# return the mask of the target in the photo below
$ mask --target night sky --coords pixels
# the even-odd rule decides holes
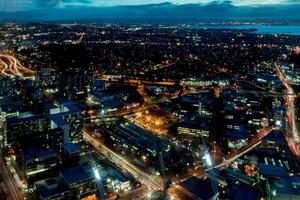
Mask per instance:
[[[232,5],[239,6],[255,6],[264,5],[285,4],[283,5],[292,4],[300,4],[300,1],[296,0],[236,0],[228,1],[222,0],[218,1],[214,0],[0,0],[0,11],[13,12],[20,11],[37,10],[41,8],[45,9],[46,8],[58,8],[81,7],[100,7],[107,6],[130,5],[136,5],[156,3],[162,3],[167,1],[171,3],[178,4],[195,3],[206,4],[214,2],[214,3],[219,2],[217,3],[231,2]]]
[[[230,19],[234,19],[238,20],[243,19],[265,19],[284,20],[288,19],[296,20],[300,20],[300,0],[0,0],[0,22],[4,22],[12,20],[27,22],[49,21],[72,20],[79,20],[118,19],[149,19],[153,18],[178,19],[197,19],[201,18],[210,19],[220,19],[225,20]]]

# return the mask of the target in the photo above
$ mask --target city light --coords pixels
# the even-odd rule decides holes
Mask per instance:
[[[17,77],[21,77],[23,79],[28,79],[35,80],[33,79],[36,73],[37,72],[33,70],[23,66],[18,59],[13,56],[6,54],[1,54],[0,52],[0,65],[1,75],[4,76],[13,78]]]
[[[210,157],[209,153],[206,152],[204,156],[204,158],[208,166],[211,167],[212,165],[211,157]]]
[[[123,199],[134,200],[157,199],[240,199],[248,191],[258,199],[269,199],[273,196],[283,197],[292,195],[296,200],[300,193],[295,186],[300,185],[300,134],[299,129],[300,107],[300,56],[299,37],[300,33],[299,16],[290,15],[300,3],[249,7],[229,6],[230,2],[212,6],[191,4],[185,6],[171,3],[134,5],[115,8],[107,7],[91,9],[87,6],[81,8],[80,18],[88,13],[93,19],[76,20],[64,19],[53,11],[57,9],[63,14],[74,5],[87,3],[71,3],[52,5],[47,17],[56,16],[56,20],[50,23],[35,21],[35,17],[44,18],[39,9],[45,10],[48,5],[39,5],[33,10],[27,6],[25,11],[18,10],[6,12],[7,17],[0,24],[0,199],[8,198],[14,200],[38,198],[47,199],[68,195],[68,199]],[[220,11],[223,6],[230,8],[216,19],[209,17]],[[161,20],[161,13],[172,16],[171,24]],[[26,12],[29,17],[30,23],[27,18],[17,19]],[[210,16],[195,16],[195,12]],[[138,19],[139,23],[131,23],[132,19]],[[148,12],[137,12],[138,9],[152,11]],[[252,12],[263,8],[265,12]],[[129,13],[131,17],[123,17],[124,13]],[[0,6],[5,10],[11,6]]]
[[[281,126],[281,121],[280,120],[276,120],[275,125],[277,126]]]
[[[97,168],[93,167],[93,169],[94,175],[97,180],[100,180],[101,179],[100,174]]]
[[[142,160],[146,161],[147,159],[147,158],[144,154],[142,157]]]

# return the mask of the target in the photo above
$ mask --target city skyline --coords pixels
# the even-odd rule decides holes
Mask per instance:
[[[168,2],[161,0],[0,0],[0,200],[209,200],[267,200],[300,200],[300,11],[300,0],[231,0],[172,0]]]
[[[299,60],[300,26],[262,26],[257,29],[238,27],[232,28],[230,24],[221,28],[193,28],[192,24],[181,23],[171,24],[88,23],[25,23],[9,22],[0,25],[0,131],[0,199],[9,200],[83,199],[92,200],[116,199],[123,200],[184,200],[207,199],[243,199],[244,195],[254,200],[288,198],[292,200],[298,200],[300,195],[300,141],[299,130],[300,108],[300,64]]]

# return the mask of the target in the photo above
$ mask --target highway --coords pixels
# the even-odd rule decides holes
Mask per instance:
[[[273,129],[271,126],[270,128],[262,129],[258,135],[251,140],[248,144],[248,145],[241,149],[237,152],[224,157],[224,159],[221,163],[217,163],[217,164],[213,166],[208,168],[204,168],[201,166],[198,167],[196,171],[191,170],[191,171],[177,178],[174,178],[173,181],[175,182],[179,181],[181,182],[188,179],[192,177],[192,176],[201,177],[205,174],[204,173],[214,168],[217,169],[221,169],[228,166],[228,165],[236,160],[249,152],[261,144],[261,140],[269,134]]]
[[[211,67],[215,67],[219,72],[226,73],[236,78],[238,79],[236,80],[242,80],[242,81],[251,85],[255,87],[264,91],[268,88],[266,88],[261,86],[251,81],[247,80],[246,79],[239,76],[235,74],[234,74],[227,69],[228,68],[222,67],[218,67],[214,65],[210,65]]]
[[[174,98],[178,96],[178,92],[168,96],[163,96],[159,99],[154,102],[145,92],[141,91],[140,87],[139,86],[138,91],[143,98],[144,100],[144,104],[140,106],[139,106],[124,110],[125,111],[116,111],[108,113],[106,113],[102,115],[95,116],[95,119],[98,119],[98,122],[106,118],[120,117],[127,116],[127,117],[136,115],[136,113],[144,111],[150,108],[152,108],[156,106],[156,105],[165,101],[168,99],[170,99]],[[93,100],[88,100],[91,101]]]
[[[135,199],[143,199],[147,193],[148,191],[147,187],[142,185],[138,188],[136,188],[128,192],[126,192],[116,195],[113,196],[108,198],[108,200],[116,200],[120,199],[125,200],[132,200],[133,197],[135,197]]]
[[[86,33],[82,32],[78,35],[80,36],[78,40],[73,41],[72,44],[74,44],[79,45],[82,41],[85,34],[86,36]]]
[[[145,70],[145,73],[153,72],[159,70],[167,68],[172,66],[176,64],[178,62],[170,62],[172,63],[164,64],[158,64],[152,67],[148,67],[150,68],[147,70]]]
[[[269,129],[261,130],[260,133],[245,147],[240,150],[240,152],[233,155],[226,159],[221,163],[213,167],[214,168],[220,168],[224,167],[228,165],[237,159],[249,152],[255,148],[260,144],[262,139],[268,135],[273,129],[274,128],[267,128]],[[205,170],[208,171],[212,168]]]
[[[138,180],[142,183],[149,187],[149,189],[153,191],[162,190],[163,188],[163,184],[162,180],[154,176],[150,175],[137,167],[126,160],[123,156],[116,153],[107,147],[99,140],[95,138],[89,133],[85,129],[83,132],[83,136],[86,141],[92,145],[103,155],[111,162],[114,163],[120,167],[125,169],[129,172]]]
[[[235,161],[237,159],[249,152],[261,144],[261,140],[269,134],[273,129],[274,128],[266,128],[268,129],[261,130],[259,134],[249,142],[249,144],[238,152],[234,154],[232,154],[226,157],[221,163],[217,164],[214,166],[209,168],[205,168],[201,166],[196,169],[196,171],[190,170],[191,171],[177,178],[173,178],[173,183],[174,183],[170,189],[170,192],[179,199],[192,199],[196,200],[200,199],[196,197],[188,191],[186,190],[182,187],[180,185],[181,182],[190,178],[193,176],[195,176],[199,178],[203,178],[208,171],[214,168],[220,169],[225,168],[231,163]]]
[[[162,179],[158,179],[158,178],[150,175],[129,162],[122,156],[114,152],[103,144],[102,142],[94,137],[86,131],[84,131],[84,138],[87,142],[91,144],[102,154],[109,160],[113,163],[118,164],[121,168],[125,168],[129,172],[136,178],[149,187],[152,191],[163,190],[163,183]],[[268,128],[260,131],[260,133],[250,141],[248,145],[240,150],[238,153],[232,154],[228,156],[220,163],[210,168],[204,168],[200,167],[199,170],[193,171],[192,169],[189,173],[177,178],[173,177],[173,182],[177,182],[178,180],[182,181],[187,179],[193,176],[202,177],[204,174],[206,172],[213,168],[221,168],[226,167],[237,159],[249,152],[261,144],[261,140],[269,134],[274,128]]]
[[[295,102],[294,104],[295,95],[294,91],[281,68],[279,64],[275,63],[276,70],[279,78],[282,82],[283,86],[286,88],[287,92],[288,95],[285,97],[285,101],[287,109],[287,116],[288,122],[290,129],[290,134],[287,135],[286,138],[291,151],[295,155],[299,158],[300,158],[299,139],[298,131],[296,122],[295,117],[296,116],[295,109]]]
[[[120,112],[113,112],[102,115],[99,115],[99,114],[93,118],[97,121],[95,122],[105,121],[105,119],[110,118],[118,117],[131,116],[135,116],[136,114],[136,113],[144,111],[150,108],[155,106],[155,104],[151,104],[153,105],[140,106],[132,109],[125,110]]]
[[[35,76],[36,71],[33,70],[25,67],[20,63],[18,59],[13,56],[6,54],[1,54],[0,52],[0,71],[2,76],[8,77],[12,78],[19,77],[23,79],[34,79],[34,74]]]
[[[8,168],[5,164],[4,158],[2,154],[2,148],[1,146],[0,164],[0,169],[4,184],[6,189],[8,193],[8,199],[11,200],[24,200],[25,198],[22,193],[20,189],[18,188],[17,183],[11,172],[10,172]]]
[[[176,82],[174,81],[149,81],[138,79],[124,79],[124,83],[126,84],[137,85],[143,84],[144,85],[149,85],[172,86],[176,84]],[[98,80],[101,80],[109,82],[120,82],[121,79],[117,78],[112,78],[109,76],[103,75],[98,77]]]

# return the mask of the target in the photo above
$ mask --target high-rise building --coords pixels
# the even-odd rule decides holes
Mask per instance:
[[[51,129],[37,132],[33,132],[25,135],[20,135],[17,139],[18,143],[17,145],[18,149],[37,148],[48,149],[52,148],[53,149],[58,153],[62,152],[64,142],[64,133],[63,129],[59,128],[55,128],[57,129]],[[31,142],[33,141],[38,141],[36,142]]]
[[[86,80],[86,78],[84,74],[80,73],[72,74],[74,73],[67,73],[69,74],[65,74],[61,75],[60,84],[58,85],[62,86],[60,88],[61,93],[65,95],[64,96],[70,99],[75,99],[79,100],[81,99],[83,100],[87,93]]]
[[[81,142],[83,138],[82,130],[83,126],[83,121],[84,111],[77,106],[73,101],[69,100],[62,100],[60,101],[55,103],[55,105],[50,109],[50,113],[48,116],[51,122],[51,128],[55,128],[59,127],[63,129],[65,137],[64,141],[66,142],[70,142],[77,143]]]
[[[69,200],[70,198],[70,192],[68,187],[65,181],[60,177],[53,177],[51,178],[35,182],[34,185],[35,190],[37,198],[41,200]]]
[[[63,145],[62,158],[63,156],[62,162],[64,167],[69,167],[74,166],[78,164],[80,159],[80,148],[77,144],[71,143],[67,143]]]
[[[33,115],[29,113],[25,113],[27,114],[21,114],[17,117],[10,118],[6,119],[5,124],[4,135],[4,145],[7,146],[15,146],[17,143],[17,139],[20,137],[24,137],[22,136],[30,134],[33,132],[39,132],[44,131],[49,129],[50,122],[49,121],[47,117],[48,116],[40,115]]]
[[[24,174],[24,177],[27,181],[27,185],[31,185],[35,182],[44,179],[45,177],[49,177],[57,175],[57,171],[58,157],[56,152],[52,149],[24,149],[21,154],[21,157],[19,161],[19,164]]]
[[[6,95],[7,95],[13,91],[15,87],[15,81],[13,79],[5,77],[0,77],[0,97]]]
[[[91,165],[88,163],[84,164],[78,165],[77,166],[66,169],[61,172],[61,175],[67,184],[70,189],[70,199],[80,199],[84,198],[88,196],[95,195],[98,193],[98,189],[94,174],[93,173]]]

